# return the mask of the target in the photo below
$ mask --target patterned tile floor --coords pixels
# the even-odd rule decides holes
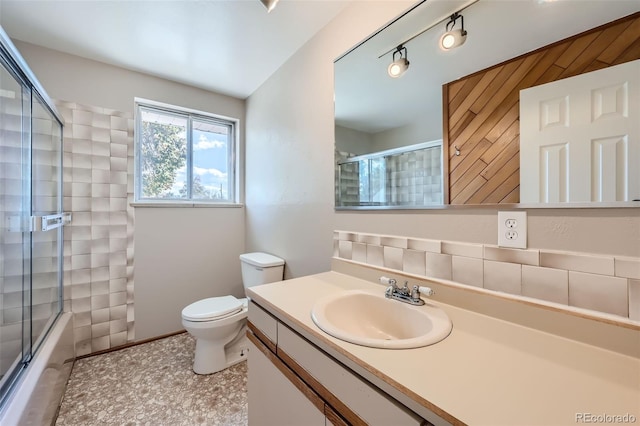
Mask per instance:
[[[186,333],[100,355],[76,360],[61,406],[56,424],[61,426],[118,425],[184,426],[199,425],[247,425],[247,371],[246,362],[242,362],[230,368],[211,375],[196,375],[192,370],[192,362],[195,340]]]

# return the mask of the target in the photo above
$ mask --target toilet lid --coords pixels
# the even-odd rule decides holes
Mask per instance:
[[[182,317],[187,320],[192,321],[206,321],[220,319],[236,313],[242,310],[243,305],[242,301],[230,295],[226,296],[214,297],[200,300],[193,303],[184,308],[182,312]]]

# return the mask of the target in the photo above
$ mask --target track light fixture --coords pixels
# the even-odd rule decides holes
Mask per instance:
[[[393,62],[389,65],[388,70],[389,76],[393,78],[397,78],[401,76],[405,73],[408,68],[410,63],[407,58],[407,49],[403,45],[399,45],[393,53]],[[396,55],[400,55],[398,59],[396,59]]]
[[[459,46],[463,44],[466,40],[467,32],[464,28],[464,20],[463,16],[456,12],[451,16],[449,22],[445,25],[446,32],[441,36],[439,44],[441,49],[447,51]],[[458,18],[461,22],[461,29],[453,29]]]
[[[262,4],[266,7],[268,13],[272,11],[276,6],[279,0],[260,0]]]

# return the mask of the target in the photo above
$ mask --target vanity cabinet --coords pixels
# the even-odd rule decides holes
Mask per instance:
[[[431,424],[328,355],[320,348],[311,343],[287,325],[252,301],[249,307],[249,338],[252,343],[249,354],[249,425],[319,424],[334,425],[411,425],[418,426]]]
[[[248,419],[250,425],[263,425],[267,426],[286,425],[325,426],[325,415],[291,380],[287,378],[260,348],[251,342],[249,348],[248,368],[250,372],[248,381],[249,407]]]

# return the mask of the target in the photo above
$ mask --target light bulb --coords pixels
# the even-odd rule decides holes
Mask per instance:
[[[405,73],[409,66],[409,61],[405,58],[401,58],[389,64],[388,71],[389,76],[393,78],[397,78],[401,76]]]
[[[455,30],[449,31],[443,34],[440,39],[440,48],[443,50],[449,50],[456,47],[462,45],[466,41],[466,37],[467,33],[462,31],[460,28]]]

